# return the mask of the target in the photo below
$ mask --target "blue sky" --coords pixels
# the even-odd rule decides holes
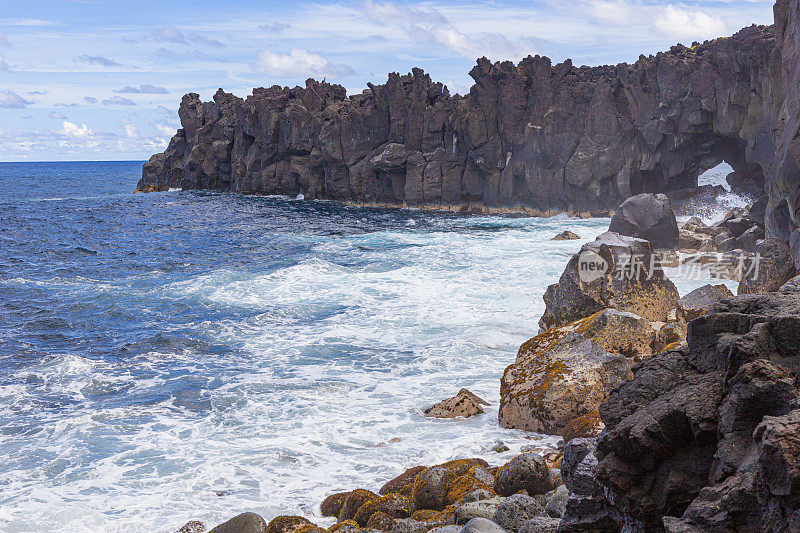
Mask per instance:
[[[0,15],[0,161],[145,159],[163,149],[179,124],[176,112],[182,95],[191,90],[207,100],[218,87],[245,97],[255,86],[300,85],[310,76],[342,84],[351,94],[362,91],[368,81],[383,83],[389,71],[407,72],[417,65],[450,87],[451,92],[467,93],[471,84],[467,73],[482,54],[493,60],[518,60],[529,54],[544,54],[557,61],[571,57],[576,64],[594,65],[637,60],[639,53],[654,53],[680,41],[685,44],[729,34],[748,24],[772,24],[772,0],[720,0],[693,2],[618,0],[451,2],[412,2],[365,0],[326,2],[249,1],[227,2],[197,0],[192,2],[75,0],[3,0]]]

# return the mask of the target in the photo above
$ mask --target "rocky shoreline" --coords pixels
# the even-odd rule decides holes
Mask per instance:
[[[797,298],[800,279],[785,242],[759,238],[754,249],[780,248],[784,255],[763,254],[760,273],[742,276],[737,297],[723,285],[705,285],[681,297],[660,266],[631,273],[624,258],[638,257],[650,266],[654,248],[647,235],[661,247],[679,248],[681,232],[697,231],[697,221],[691,220],[679,229],[668,198],[647,193],[629,199],[612,218],[609,231],[583,246],[568,263],[559,283],[548,288],[541,333],[526,343],[502,377],[499,419],[501,426],[564,436],[557,452],[525,451],[505,464],[493,466],[481,458],[458,459],[434,466],[412,466],[374,492],[363,487],[330,495],[320,504],[320,514],[337,522],[325,529],[300,516],[279,516],[269,522],[252,513],[241,514],[211,530],[215,533],[518,533],[583,532],[796,531],[800,526],[800,302]],[[480,415],[486,402],[465,389],[425,411],[426,416],[453,418]],[[744,219],[763,229],[750,215],[762,208],[757,202],[748,209],[734,210],[707,233],[729,232],[732,225],[746,232]],[[607,261],[606,269],[592,279],[581,279],[580,259],[587,251]],[[179,530],[183,533],[206,531],[200,522],[191,522]]]
[[[609,229],[572,256],[558,282],[547,289],[540,333],[524,344],[502,377],[499,419],[501,426],[564,436],[564,448],[549,456],[530,451],[495,467],[480,459],[460,459],[433,466],[413,466],[375,492],[362,488],[329,496],[320,506],[321,514],[337,521],[326,530],[302,517],[280,516],[269,522],[248,512],[214,528],[213,533],[460,533],[800,531],[800,187],[800,0],[779,0],[775,7],[775,28],[747,28],[729,40],[676,49],[629,65],[578,70],[568,64],[551,67],[547,58],[528,58],[519,65],[479,61],[470,97],[451,97],[419,70],[347,100],[338,86],[309,81],[305,89],[260,89],[245,101],[219,91],[209,105],[189,94],[181,105],[182,128],[165,151],[146,164],[140,190],[159,190],[172,186],[258,193],[284,193],[390,205],[438,205],[453,209],[524,207],[543,210],[615,210]],[[698,171],[722,159],[736,162],[730,183],[756,193],[756,202],[711,226],[692,218],[679,229],[669,197],[640,191],[674,191],[695,184]],[[718,277],[739,281],[737,297],[721,285],[707,285],[681,297],[665,271],[671,266],[685,264],[687,256],[698,256],[698,265],[725,264]],[[463,391],[431,408],[432,416],[469,416],[481,413],[481,399]],[[553,154],[568,144],[589,155],[579,163]],[[581,128],[558,112],[570,104],[584,114]],[[587,107],[561,101],[566,90],[584,96]],[[205,532],[205,525],[191,521],[180,532]],[[549,100],[528,99],[531,84]],[[549,109],[550,122],[535,114]],[[543,133],[561,144],[548,146]],[[625,113],[606,112],[624,105]],[[568,136],[565,128],[585,133]],[[519,123],[524,114],[534,122]]]

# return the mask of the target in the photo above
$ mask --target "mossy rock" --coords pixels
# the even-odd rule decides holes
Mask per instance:
[[[321,512],[323,517],[337,517],[341,510],[347,497],[350,493],[349,491],[347,492],[335,493],[325,498],[321,504]]]
[[[426,509],[422,509],[413,512],[410,517],[413,521],[414,520],[421,522],[429,522],[436,521],[441,511]]]
[[[494,475],[490,468],[485,467],[476,465],[470,469],[467,475],[472,477],[481,483],[488,486],[493,486],[494,482]]]
[[[484,489],[493,490],[491,487],[479,481],[475,478],[469,475],[463,475],[456,479],[450,488],[447,494],[447,501],[448,505],[452,505],[469,493],[479,489]]]
[[[355,517],[357,511],[367,502],[372,500],[379,499],[378,495],[370,491],[363,489],[356,489],[348,494],[343,504],[337,519],[340,521],[351,519]]]
[[[292,533],[326,533],[327,530],[316,525],[314,523],[301,525],[292,531]]]
[[[267,526],[267,533],[291,533],[302,526],[309,525],[313,525],[309,520],[303,517],[299,516],[282,515],[276,517],[272,520],[271,520]]]
[[[366,524],[366,528],[371,530],[390,531],[393,529],[395,522],[394,518],[383,512],[379,511],[373,513]]]
[[[510,496],[524,490],[531,496],[547,493],[555,488],[551,479],[549,467],[540,455],[529,452],[517,456],[501,468],[496,477],[495,490],[499,495]]]
[[[348,520],[340,521],[328,528],[327,532],[332,533],[338,532],[345,533],[350,533],[359,530],[360,528],[358,524],[355,520],[350,519]]]
[[[582,415],[573,419],[568,422],[562,434],[565,444],[574,438],[589,437],[587,438],[597,437],[602,431],[605,426],[597,410],[592,412]]]
[[[379,495],[386,495],[392,493],[398,493],[404,495],[410,495],[412,486],[417,475],[426,468],[423,466],[416,466],[408,469],[400,475],[383,485],[379,491]]]
[[[447,506],[447,494],[450,488],[457,477],[455,473],[457,469],[457,465],[450,465],[450,468],[443,466],[431,467],[419,473],[416,478],[412,488],[411,501],[413,510],[433,510],[440,511]]]
[[[393,518],[400,519],[408,517],[410,513],[410,501],[405,497],[398,494],[390,494],[378,498],[366,501],[358,510],[355,514],[353,518],[361,527],[365,527],[374,513],[379,512],[384,513]]]
[[[476,466],[488,467],[489,465],[485,460],[476,458],[470,458],[466,459],[457,459],[446,462],[437,466],[451,470],[456,477],[459,477],[468,474],[471,469]]]

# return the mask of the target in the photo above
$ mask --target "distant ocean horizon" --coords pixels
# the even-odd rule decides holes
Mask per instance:
[[[333,202],[195,191],[133,194],[144,161],[0,162],[0,423],[0,531],[173,531],[192,518],[213,525],[248,510],[269,519],[279,514],[301,514],[330,526],[319,515],[319,502],[330,493],[360,487],[374,489],[407,467],[474,455],[499,465],[527,446],[550,450],[558,438],[498,428],[499,375],[511,364],[521,343],[537,334],[545,287],[557,281],[568,259],[587,241],[608,229],[609,219],[541,218],[479,216],[346,206]],[[426,419],[422,410],[464,387],[492,402],[484,415],[464,420]],[[674,280],[682,295],[709,280]],[[550,241],[565,229],[579,234],[580,241]],[[511,448],[502,454],[490,450],[497,440]]]

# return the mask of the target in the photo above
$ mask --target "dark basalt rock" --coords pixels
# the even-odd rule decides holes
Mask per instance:
[[[660,249],[673,250],[677,247],[679,234],[677,223],[669,198],[662,194],[639,194],[624,201],[619,207],[611,221],[608,231],[628,236],[643,239],[649,241],[654,249]]]
[[[596,213],[612,210],[627,198],[642,192],[663,192],[696,189],[698,174],[724,160],[734,166],[737,185],[763,190],[765,178],[761,169],[771,169],[776,158],[773,112],[781,106],[782,91],[773,90],[781,74],[766,68],[775,48],[775,30],[766,26],[747,27],[730,38],[706,42],[691,49],[682,46],[626,64],[580,68],[568,61],[554,66],[547,57],[529,56],[517,64],[479,59],[470,73],[475,83],[466,96],[453,95],[418,68],[406,75],[390,74],[386,82],[349,97],[342,86],[310,80],[302,87],[257,88],[245,100],[220,90],[210,102],[202,102],[196,93],[184,96],[179,111],[182,126],[163,153],[153,156],[143,169],[139,190],[163,190],[170,187],[197,188],[247,193],[284,194],[352,202],[457,209],[522,209],[534,214],[561,211]]]
[[[800,299],[793,295],[757,294],[720,300],[708,313],[689,323],[687,346],[649,358],[634,369],[634,378],[615,389],[599,410],[606,427],[595,453],[599,463],[594,474],[602,492],[629,531],[792,531],[800,521],[800,347]],[[570,487],[575,485],[575,468],[566,473],[562,469],[577,462],[566,449],[561,472]]]
[[[751,261],[747,261],[746,270],[738,288],[738,294],[748,294],[778,291],[782,286],[797,274],[796,268],[792,259],[790,248],[782,241],[771,237],[759,244],[756,249],[756,257]]]

